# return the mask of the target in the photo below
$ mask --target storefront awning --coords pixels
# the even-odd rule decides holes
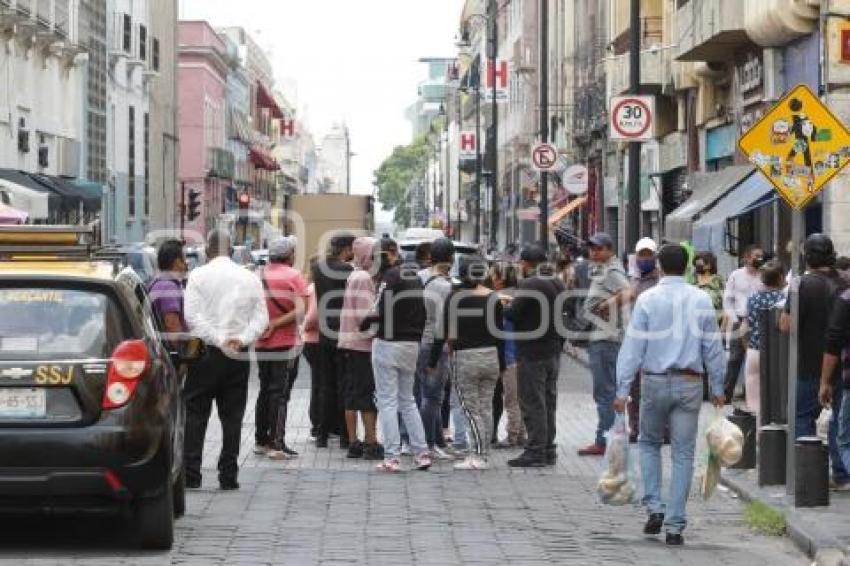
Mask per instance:
[[[255,147],[250,149],[249,155],[251,162],[256,168],[271,171],[277,171],[280,169],[280,165],[270,156],[263,150]]]
[[[725,242],[726,223],[727,219],[739,216],[744,209],[754,210],[749,207],[773,194],[773,188],[770,182],[760,173],[756,172],[747,178],[725,196],[693,226],[693,246],[698,251],[711,251],[718,255],[723,251]]]
[[[549,220],[549,226],[555,226],[563,219],[571,213],[587,203],[587,197],[580,197],[573,200],[555,212]]]
[[[687,201],[665,218],[665,238],[671,241],[690,241],[692,237],[692,229],[694,221],[715,205],[723,196],[749,176],[754,170],[753,165],[743,165],[741,166],[731,166],[716,172],[696,175],[690,180],[692,195]]]
[[[259,107],[269,109],[271,112],[271,116],[276,119],[280,119],[284,118],[283,113],[273,96],[269,91],[259,80],[257,83],[257,102]]]

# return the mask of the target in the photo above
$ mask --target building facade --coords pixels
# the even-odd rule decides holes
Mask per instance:
[[[352,155],[350,135],[347,125],[343,123],[336,123],[322,139],[319,153],[319,192],[327,193],[350,194],[351,189],[350,160]]]

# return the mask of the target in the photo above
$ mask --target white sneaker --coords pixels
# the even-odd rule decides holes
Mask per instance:
[[[389,473],[398,473],[402,471],[400,463],[397,458],[388,458],[376,465],[376,469],[379,471]]]
[[[484,470],[489,468],[489,465],[487,461],[481,458],[474,456],[469,456],[462,461],[455,464],[453,469],[460,470]]]
[[[272,460],[286,460],[291,458],[291,456],[282,450],[270,449],[266,453],[267,457]]]
[[[434,447],[432,451],[432,455],[433,459],[442,461],[453,460],[455,459],[455,456],[446,449],[438,447]]]
[[[432,465],[433,461],[430,453],[426,451],[414,457],[414,462],[415,466],[418,470],[425,471],[429,469]]]
[[[408,456],[412,455],[412,451],[409,445],[404,443],[402,443],[400,453],[401,455]]]

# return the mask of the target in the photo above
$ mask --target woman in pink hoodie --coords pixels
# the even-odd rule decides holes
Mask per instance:
[[[318,256],[314,256],[310,258],[309,268],[304,275],[308,284],[307,291],[307,308],[302,327],[302,339],[304,343],[303,354],[310,368],[311,376],[311,392],[308,412],[311,423],[310,435],[315,438],[318,434],[320,401],[319,396],[319,385],[321,381],[317,373],[319,369],[318,357],[319,345],[319,330],[317,302],[314,283],[312,281],[312,274],[318,262]]]
[[[358,237],[353,244],[353,263],[355,270],[348,276],[340,319],[340,331],[338,346],[344,357],[343,397],[347,432],[349,436],[348,458],[364,458],[368,460],[383,460],[383,451],[376,438],[377,409],[374,401],[375,383],[371,360],[373,334],[359,331],[360,324],[372,308],[376,299],[376,287],[371,271],[377,240],[370,237]],[[359,411],[365,430],[365,445],[357,438],[357,415]]]

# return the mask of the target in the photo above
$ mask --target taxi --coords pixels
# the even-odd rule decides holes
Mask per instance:
[[[91,232],[78,227],[0,226],[0,514],[37,513],[116,513],[132,521],[141,546],[166,550],[172,546],[174,519],[185,512],[183,457],[184,408],[181,398],[181,373],[175,368],[192,360],[169,351],[161,342],[143,283],[132,269],[122,263],[122,256],[99,252],[90,244]]]

